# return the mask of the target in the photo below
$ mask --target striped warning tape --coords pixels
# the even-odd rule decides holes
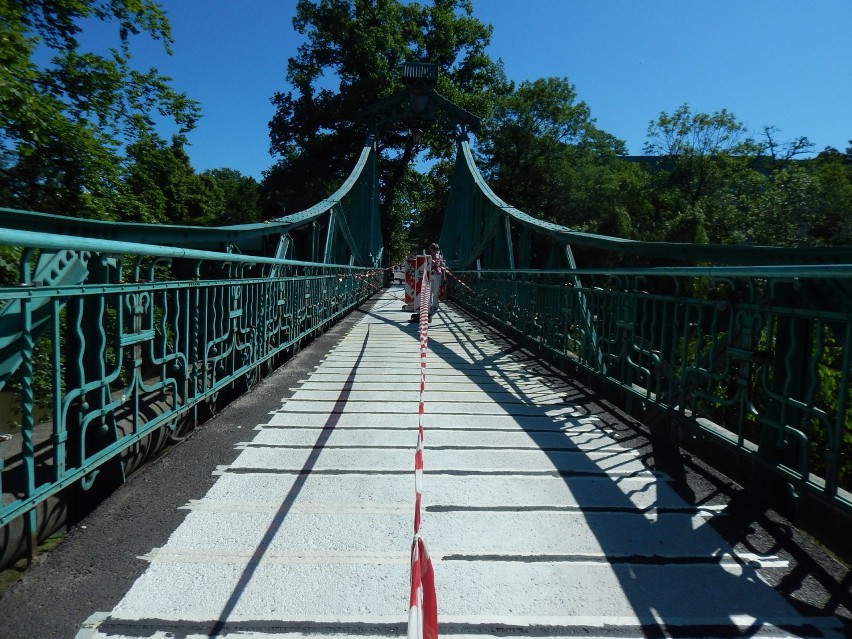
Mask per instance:
[[[473,294],[475,294],[475,291],[456,275],[445,268],[444,272],[450,277],[451,277],[460,285],[468,291]]]
[[[423,470],[424,417],[425,411],[426,357],[428,346],[429,307],[430,301],[430,269],[424,269],[420,297],[419,320],[420,348],[420,390],[418,414],[418,438],[415,453],[415,494],[414,537],[411,553],[411,586],[407,635],[409,639],[438,639],[437,606],[433,566],[424,541],[420,535]]]

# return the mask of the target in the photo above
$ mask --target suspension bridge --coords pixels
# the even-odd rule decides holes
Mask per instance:
[[[405,65],[406,89],[362,113],[369,134],[350,176],[333,195],[305,211],[261,224],[208,228],[111,223],[0,209],[0,243],[15,260],[16,279],[0,289],[0,389],[13,408],[0,447],[2,562],[37,556],[39,543],[61,528],[85,526],[85,513],[105,498],[105,509],[139,480],[199,446],[209,427],[228,416],[229,452],[209,468],[199,461],[205,490],[171,507],[170,529],[138,552],[145,566],[117,592],[77,605],[72,632],[43,630],[36,636],[153,637],[435,636],[428,617],[437,611],[438,634],[461,636],[844,637],[851,632],[850,571],[791,524],[791,520],[841,551],[852,530],[852,440],[849,429],[852,347],[852,272],[848,249],[805,249],[648,243],[581,233],[535,219],[496,197],[477,170],[468,141],[477,119],[440,97],[430,65]],[[440,241],[450,271],[445,302],[432,322],[409,323],[402,286],[390,286],[380,227],[376,139],[386,123],[409,120],[441,123],[456,133],[457,155]],[[51,595],[30,588],[26,578],[0,598],[0,634],[25,637],[35,625],[33,602],[52,603]],[[327,350],[285,389],[273,381],[319,343]],[[130,504],[123,512],[129,536],[156,507]],[[262,396],[266,404],[241,417],[241,403]],[[47,559],[32,566],[33,584],[51,567]]]

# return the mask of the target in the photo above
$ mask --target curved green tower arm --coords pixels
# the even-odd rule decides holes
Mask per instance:
[[[281,244],[280,239],[296,229],[317,221],[324,222],[319,225],[332,238],[322,237],[323,244],[336,247],[330,254],[316,257],[313,261],[362,266],[375,266],[382,251],[382,239],[379,210],[378,181],[375,140],[369,136],[350,175],[335,193],[304,211],[269,221],[249,224],[217,227],[148,224],[84,219],[51,214],[0,208],[0,228],[22,231],[36,229],[55,234],[127,242],[138,242],[163,246],[176,246],[217,251],[235,251],[271,257]]]
[[[620,256],[640,256],[691,263],[699,262],[713,264],[742,265],[797,264],[844,264],[850,261],[850,247],[812,248],[789,248],[758,246],[701,244],[666,242],[647,242],[575,231],[570,228],[536,219],[505,202],[492,191],[477,168],[468,141],[462,137],[458,142],[455,166],[440,241],[445,258],[456,261],[456,268],[467,268],[479,262],[482,268],[515,268],[515,263],[523,251],[523,247],[514,246],[512,229],[519,237],[524,233],[535,233],[547,236],[563,247],[575,245],[614,253]]]

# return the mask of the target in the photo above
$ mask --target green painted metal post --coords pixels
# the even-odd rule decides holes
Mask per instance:
[[[311,226],[311,254],[310,261],[317,262],[320,260],[320,241],[321,227],[318,221],[314,220]]]
[[[336,220],[338,213],[336,208],[332,208],[328,217],[328,224],[322,262],[327,264],[332,262],[332,252],[334,249],[334,238],[336,230]]]
[[[503,217],[504,225],[504,237],[507,263],[506,266],[511,270],[515,269],[514,251],[510,221],[508,217]]]
[[[810,379],[807,363],[813,343],[811,322],[805,318],[789,317],[778,317],[773,342],[771,346],[774,375],[771,381],[771,393],[780,398],[792,398],[799,400],[807,397],[806,386]],[[760,433],[758,453],[774,465],[783,465],[807,476],[807,463],[808,451],[802,449],[806,444],[806,438],[799,437],[805,416],[792,402],[770,402]],[[780,283],[775,286],[776,298],[775,303],[790,308],[798,307],[807,294],[807,282],[798,281],[791,283]],[[774,485],[771,479],[761,472],[755,483],[760,491],[778,497],[778,486]],[[801,494],[800,487],[789,482],[786,486],[787,495],[791,498],[794,516],[798,514]]]
[[[52,398],[53,434],[53,449],[54,481],[59,481],[65,474],[67,467],[66,463],[68,431],[66,423],[62,418],[62,393],[54,392]],[[51,301],[53,324],[52,331],[51,358],[54,363],[52,374],[52,388],[57,389],[62,388],[62,353],[60,312],[61,306],[58,300]]]
[[[34,427],[33,356],[34,344],[32,330],[31,299],[23,298],[21,302],[21,396],[22,421],[21,425],[22,445],[22,459],[25,472],[24,497],[29,498],[35,494],[36,488],[35,479],[36,467],[35,460]],[[26,513],[24,521],[28,561],[32,562],[37,553],[38,541],[38,527],[37,510],[33,509]]]
[[[575,272],[572,276],[580,325],[582,350],[581,357],[592,364],[592,368],[604,376],[607,372],[606,366],[598,337],[598,332],[595,326],[594,319],[590,310],[588,297],[583,291],[583,285],[578,275]],[[577,271],[577,266],[570,244],[566,244],[564,248],[564,254],[570,270]]]

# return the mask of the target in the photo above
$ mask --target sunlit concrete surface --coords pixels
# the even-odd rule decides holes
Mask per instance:
[[[652,467],[608,414],[556,374],[459,313],[444,307],[430,324],[427,362],[425,479],[422,532],[434,561],[441,635],[454,636],[713,637],[717,636],[842,637],[842,628],[834,617],[803,617],[767,583],[766,575],[787,565],[776,555],[733,550],[708,523],[727,514],[714,504],[692,505],[678,495],[665,473]],[[413,472],[420,381],[417,324],[408,324],[396,286],[362,319],[287,400],[271,408],[266,424],[245,424],[246,438],[234,463],[219,467],[215,483],[204,498],[187,503],[188,516],[163,545],[144,555],[150,566],[113,610],[92,615],[77,639],[238,636],[263,638],[405,636],[409,591],[409,558],[414,512]]]

